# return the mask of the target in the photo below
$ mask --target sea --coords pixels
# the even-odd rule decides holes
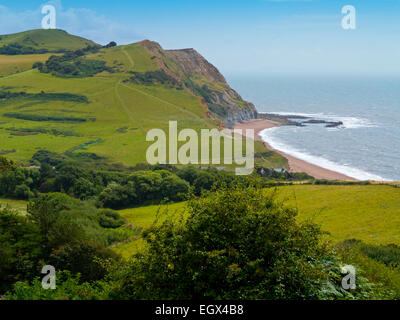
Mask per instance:
[[[246,100],[254,103],[260,113],[307,116],[313,119],[344,123],[337,128],[328,128],[323,124],[309,124],[302,127],[296,126],[285,126],[263,130],[260,136],[274,148],[318,166],[335,171],[360,180],[393,181],[400,181],[400,76],[296,76],[284,75],[257,76],[251,75],[230,75],[227,79],[231,86]]]

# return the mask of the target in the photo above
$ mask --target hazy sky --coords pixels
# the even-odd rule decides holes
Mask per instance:
[[[104,43],[114,40],[121,44],[131,43],[144,39],[149,39],[159,42],[165,49],[193,47],[218,67],[223,73],[257,73],[261,74],[284,73],[294,73],[325,74],[329,73],[364,74],[389,74],[400,75],[400,0],[348,0],[344,1],[328,0],[204,0],[200,1],[180,0],[145,1],[127,0],[67,0],[46,2],[33,0],[0,0],[0,34],[12,33],[41,27],[41,7],[45,4],[54,4],[57,9],[57,28]],[[353,5],[357,11],[357,30],[344,30],[341,26],[342,15],[341,10],[344,5]]]

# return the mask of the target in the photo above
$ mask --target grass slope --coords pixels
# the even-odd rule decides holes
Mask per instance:
[[[25,47],[31,47],[37,49],[46,49],[50,51],[67,50],[76,50],[84,48],[90,45],[92,46],[96,44],[92,41],[76,36],[71,35],[66,32],[62,30],[54,29],[48,30],[40,29],[36,29],[18,33],[0,36],[0,47],[1,47],[15,43],[19,44]]]
[[[340,241],[354,238],[372,244],[395,244],[400,245],[400,189],[385,185],[353,186],[320,186],[298,185],[279,188],[282,197],[287,199],[289,205],[297,206],[299,210],[299,220],[312,219],[316,222],[322,224],[322,229],[331,233],[332,237],[335,241]]]

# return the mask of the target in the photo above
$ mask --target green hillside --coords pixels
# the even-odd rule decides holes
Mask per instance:
[[[85,148],[78,152],[92,152],[108,158],[113,162],[118,162],[130,165],[146,161],[146,150],[152,144],[146,141],[146,133],[151,129],[160,128],[168,132],[169,121],[174,120],[178,121],[178,129],[191,128],[200,131],[200,129],[220,127],[221,123],[209,116],[209,110],[202,97],[194,93],[184,85],[180,78],[183,74],[176,62],[162,52],[156,56],[142,42],[124,46],[119,46],[86,52],[85,56],[72,59],[59,56],[61,60],[54,65],[44,64],[42,70],[27,68],[28,62],[46,62],[49,54],[26,56],[28,55],[0,56],[0,76],[3,69],[3,76],[0,80],[0,154],[12,159],[25,163],[39,150],[44,149],[61,153],[74,150],[83,145],[95,141],[100,141]],[[47,49],[58,49],[63,46],[74,49],[93,43],[58,30],[34,31],[23,33],[25,37],[29,35],[44,36],[43,42],[37,42]],[[266,151],[261,143],[256,143],[257,163],[270,167],[287,167],[286,159],[275,153]],[[2,37],[3,43],[25,38],[20,34]],[[135,77],[140,80],[144,77],[154,77],[150,84],[131,79]],[[62,74],[80,67],[80,75]],[[57,36],[66,37],[70,40],[69,44],[58,40]],[[95,66],[102,72],[94,71],[94,76],[87,76]],[[62,70],[56,72],[51,69],[62,66]]]
[[[92,46],[97,44],[94,42],[77,36],[69,35],[66,31],[55,29],[46,30],[42,29],[37,29],[18,33],[0,36],[0,48],[6,46],[14,44],[18,44],[24,47],[30,47],[38,50],[43,49],[53,52],[63,50],[76,50],[84,48],[89,45]]]
[[[321,225],[323,230],[329,232],[331,239],[335,242],[351,239],[356,239],[375,245],[400,244],[400,189],[385,185],[353,186],[296,185],[281,187],[277,191],[281,199],[287,201],[287,206],[297,207],[299,212],[298,219],[302,221],[309,219]],[[184,210],[185,202],[166,206],[150,206],[124,210],[119,211],[132,226],[144,229],[150,227],[158,217],[162,218],[167,216],[165,211],[168,209],[169,214],[178,214]],[[125,256],[129,256],[133,253],[143,249],[143,242],[139,237],[133,240],[119,245],[114,249]]]

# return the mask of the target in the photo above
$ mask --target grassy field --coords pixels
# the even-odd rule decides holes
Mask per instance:
[[[355,238],[371,244],[395,244],[400,245],[400,189],[384,185],[356,186],[316,186],[300,185],[280,188],[279,190],[281,197],[287,199],[289,205],[297,207],[299,211],[299,220],[311,219],[317,223],[321,223],[323,230],[330,232],[334,240],[338,241]]]
[[[383,185],[359,186],[324,186],[298,185],[278,188],[279,198],[286,201],[287,206],[297,207],[299,211],[298,221],[309,219],[322,225],[322,229],[329,232],[334,242],[355,238],[371,244],[395,244],[400,245],[400,189]],[[155,221],[158,213],[165,212],[166,206],[149,206],[145,207],[123,210],[119,212],[135,227],[148,228]],[[143,249],[144,243],[140,238],[115,247],[116,251],[127,257],[136,252]],[[180,212],[186,207],[184,202],[168,206],[169,213]],[[165,217],[165,213],[160,216]]]

